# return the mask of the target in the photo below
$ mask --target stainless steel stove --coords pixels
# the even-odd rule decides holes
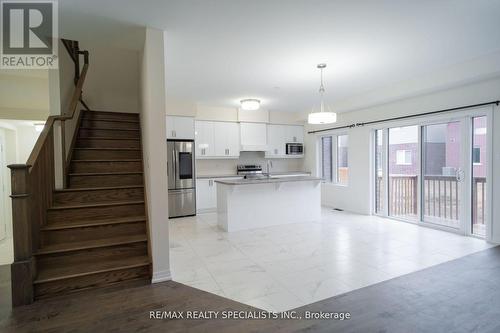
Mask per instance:
[[[264,178],[265,176],[263,173],[261,165],[253,164],[249,164],[251,165],[238,165],[237,168],[237,174],[239,175],[243,175],[245,179],[253,179]]]

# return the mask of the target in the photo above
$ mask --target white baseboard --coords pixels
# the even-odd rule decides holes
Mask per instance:
[[[172,280],[172,278],[170,270],[163,270],[165,271],[153,272],[152,283],[158,283]]]

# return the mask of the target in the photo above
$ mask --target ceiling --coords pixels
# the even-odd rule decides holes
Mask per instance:
[[[326,101],[333,105],[346,100],[360,98],[364,94],[423,76],[429,81],[429,76],[441,70],[486,57],[496,56],[500,49],[500,1],[484,0],[380,0],[376,1],[262,0],[198,0],[161,1],[113,0],[63,0],[59,2],[61,32],[88,38],[121,47],[140,49],[142,45],[142,27],[149,26],[167,31],[167,96],[212,106],[236,107],[241,98],[260,98],[265,109],[280,111],[304,111],[318,103],[319,72],[316,68],[317,63],[324,62],[328,64],[325,74]],[[461,82],[465,79],[458,73],[451,81]]]

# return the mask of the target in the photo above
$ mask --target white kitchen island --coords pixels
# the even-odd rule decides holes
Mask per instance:
[[[321,178],[306,176],[297,177],[252,179],[217,180],[217,201],[218,223],[221,228],[229,232],[279,225],[320,220],[321,209]]]

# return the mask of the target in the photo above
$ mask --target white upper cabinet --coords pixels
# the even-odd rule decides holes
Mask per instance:
[[[175,116],[166,116],[167,139],[184,139],[191,140],[195,139],[194,119],[193,117]]]
[[[215,148],[214,127],[214,123],[207,121],[195,121],[195,138],[196,154],[196,158],[203,158],[215,155]]]
[[[304,156],[302,155],[286,155],[286,143],[303,143],[304,137],[303,126],[297,125],[268,125],[268,150],[266,150],[265,157],[270,158],[299,158]]]
[[[286,125],[286,132],[285,137],[286,143],[303,143],[304,141],[304,130],[303,126],[297,125]]]
[[[267,124],[259,123],[240,123],[241,145],[241,151],[268,151],[267,132]]]
[[[266,157],[278,157],[286,155],[286,146],[285,142],[286,130],[286,125],[268,125],[267,130],[268,128],[268,149],[266,152]]]
[[[215,153],[215,156],[220,157],[239,157],[240,153],[240,138],[239,127],[238,123],[224,122],[214,122]]]
[[[195,131],[196,135],[195,139],[196,151],[196,158],[200,159],[213,158],[238,158],[240,154],[239,133],[239,123],[204,121],[195,121]]]

